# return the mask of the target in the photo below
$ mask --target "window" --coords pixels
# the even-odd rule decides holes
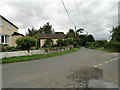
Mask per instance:
[[[7,29],[11,30],[10,29],[10,23],[7,22]]]
[[[1,18],[0,16],[0,25],[3,26],[2,16]]]
[[[7,35],[2,35],[1,37],[0,35],[1,38],[0,43],[7,44],[9,43],[9,36]]]

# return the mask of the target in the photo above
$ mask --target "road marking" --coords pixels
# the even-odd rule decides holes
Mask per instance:
[[[107,61],[103,63],[108,63],[110,61]]]
[[[100,66],[103,64],[98,64]]]
[[[95,68],[99,66],[94,66]]]
[[[118,57],[115,58],[114,58],[111,60],[105,61],[104,63],[100,64],[99,63],[97,67],[97,65],[93,67],[95,67],[95,68],[104,64],[105,62],[106,64],[110,62],[110,61],[114,61],[118,59]]]

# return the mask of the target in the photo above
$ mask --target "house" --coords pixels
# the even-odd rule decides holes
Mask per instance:
[[[47,39],[52,39],[53,40],[53,44],[56,45],[57,45],[57,40],[60,39],[65,39],[67,37],[63,34],[41,34],[40,37],[40,47],[42,47]]]
[[[21,37],[23,36],[25,35],[23,35],[19,33],[18,34],[18,30],[19,28],[11,22],[2,16],[0,14],[0,44],[3,44],[9,46],[16,46],[16,42],[15,44],[16,39]]]

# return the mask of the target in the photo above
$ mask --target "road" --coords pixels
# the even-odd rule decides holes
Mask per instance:
[[[48,88],[52,88],[71,87],[71,82],[66,77],[76,70],[86,67],[97,67],[103,69],[103,79],[107,81],[111,81],[117,83],[118,83],[118,58],[117,54],[113,53],[110,53],[96,50],[88,49],[87,49],[83,47],[77,52],[60,56],[58,56],[50,58],[35,60],[25,62],[21,62],[9,64],[4,64],[2,68],[2,77],[3,79],[2,84],[3,88],[43,88],[47,87]]]

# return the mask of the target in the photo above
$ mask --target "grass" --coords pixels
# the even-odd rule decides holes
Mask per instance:
[[[109,52],[119,52],[117,51],[116,50],[112,48],[110,50],[110,48],[98,47],[93,47],[91,46],[86,48],[92,49],[104,51]]]
[[[71,49],[66,51],[53,53],[43,54],[36,55],[26,56],[12,57],[0,59],[2,60],[2,64],[11,63],[17,62],[28,61],[33,60],[46,58],[51,57],[62,55],[67,54],[78,51],[79,50],[81,49],[79,48],[73,48]]]

